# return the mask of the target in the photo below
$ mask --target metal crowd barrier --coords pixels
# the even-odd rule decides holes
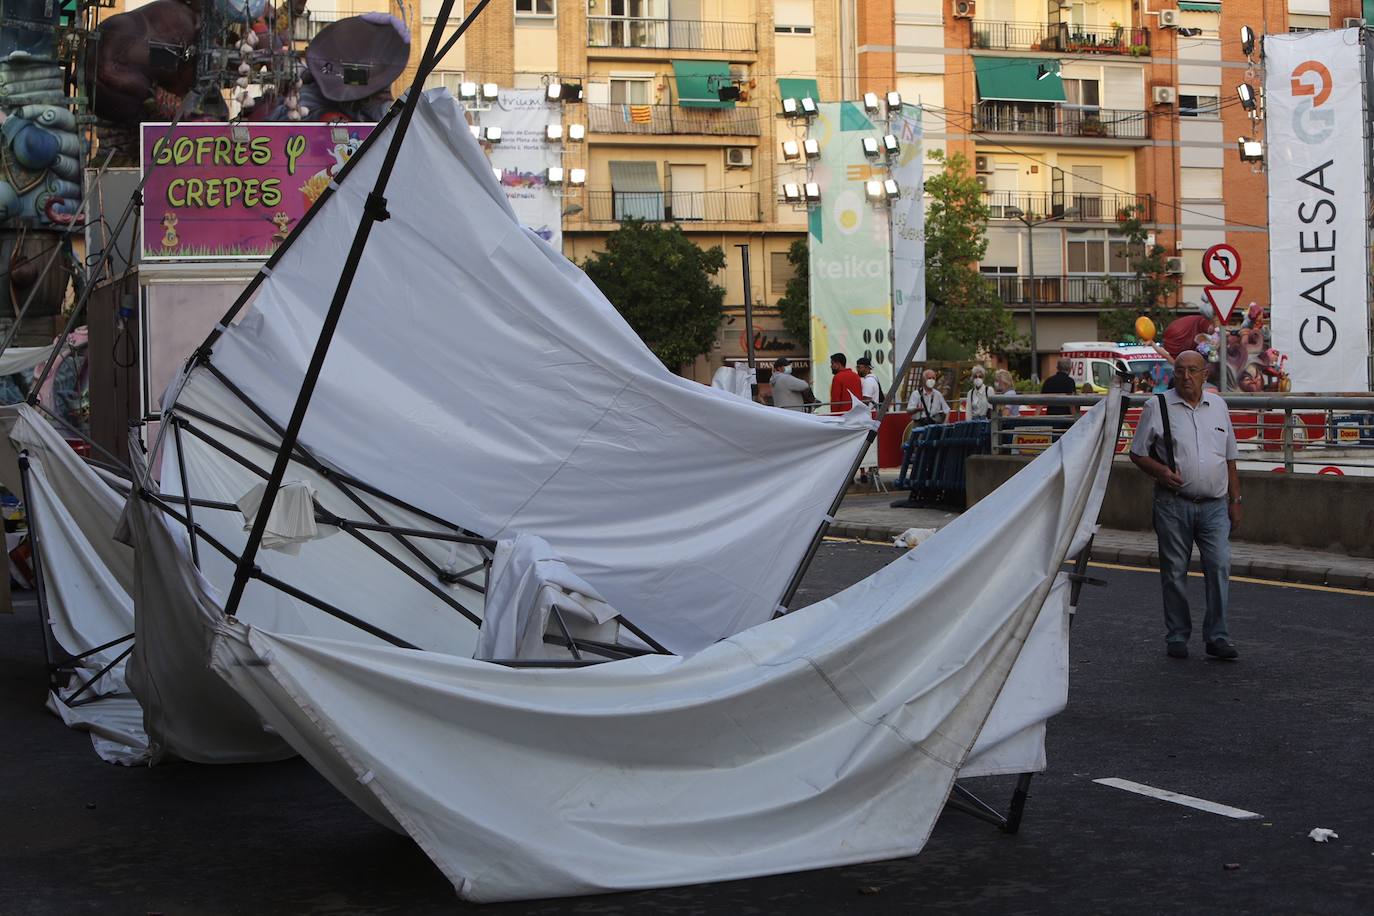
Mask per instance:
[[[966,460],[972,454],[987,454],[991,448],[990,423],[987,419],[914,427],[903,447],[903,463],[894,488],[909,490],[908,504],[962,508],[965,504],[966,488]]]
[[[1317,394],[1250,394],[1238,392],[1222,395],[1228,405],[1240,453],[1239,467],[1246,469],[1332,474],[1374,475],[1374,394],[1327,395]],[[1102,395],[1028,395],[991,395],[988,400],[998,410],[990,423],[991,453],[996,454],[1033,455],[1047,448],[1069,428],[1081,413],[1101,399]],[[1142,406],[1154,394],[1128,394],[1128,407],[1117,448],[1118,456],[1128,453]],[[1003,416],[1003,409],[1015,405],[1020,415]],[[1050,409],[1067,410],[1067,415],[1053,415],[1046,412]]]

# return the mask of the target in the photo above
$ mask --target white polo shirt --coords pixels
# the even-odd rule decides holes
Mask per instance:
[[[1169,414],[1176,468],[1184,482],[1180,494],[1195,498],[1221,498],[1228,494],[1227,462],[1238,458],[1236,441],[1227,405],[1215,391],[1205,391],[1197,406],[1190,405],[1177,391],[1172,389],[1164,393]],[[1158,408],[1158,398],[1152,396],[1143,408],[1130,449],[1132,454],[1143,456],[1153,456],[1167,464],[1162,422]]]

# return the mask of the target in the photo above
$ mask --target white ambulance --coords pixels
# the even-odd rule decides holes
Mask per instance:
[[[1079,341],[1062,344],[1061,355],[1072,361],[1071,375],[1081,392],[1083,384],[1090,384],[1095,393],[1103,394],[1107,392],[1118,360],[1125,362],[1133,378],[1133,387],[1140,388],[1148,385],[1148,391],[1164,391],[1172,377],[1172,366],[1152,345],[1098,341]]]

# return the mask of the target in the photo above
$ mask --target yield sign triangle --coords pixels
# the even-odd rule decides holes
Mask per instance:
[[[1242,293],[1242,287],[1222,287],[1210,286],[1204,288],[1204,296],[1214,311],[1219,322],[1223,324],[1227,323]]]

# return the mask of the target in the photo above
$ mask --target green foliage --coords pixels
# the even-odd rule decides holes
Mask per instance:
[[[987,249],[986,231],[989,211],[967,157],[960,152],[950,157],[937,150],[928,155],[944,169],[926,180],[928,203],[925,222],[926,300],[937,309],[931,344],[941,338],[951,348],[967,354],[980,350],[1002,355],[1018,341],[1012,318],[999,299],[995,288],[976,268]]]
[[[722,315],[725,290],[713,282],[713,276],[725,267],[724,253],[718,245],[705,250],[697,246],[675,225],[666,228],[639,220],[624,220],[620,229],[608,236],[605,250],[589,257],[581,267],[652,351],[674,372],[711,349]]]
[[[784,330],[802,344],[803,348],[809,351],[810,344],[809,247],[807,237],[793,241],[787,253],[787,261],[794,269],[794,275],[788,280],[784,294],[777,302]]]
[[[1160,332],[1176,314],[1167,304],[1167,300],[1176,294],[1181,285],[1177,276],[1167,273],[1168,250],[1158,244],[1149,244],[1147,231],[1141,219],[1143,207],[1130,206],[1123,209],[1117,231],[1126,236],[1131,250],[1134,281],[1125,285],[1115,278],[1107,277],[1108,294],[1104,302],[1105,307],[1099,314],[1099,330],[1104,339],[1118,341],[1135,337],[1134,325],[1137,318],[1143,315],[1151,318]]]

